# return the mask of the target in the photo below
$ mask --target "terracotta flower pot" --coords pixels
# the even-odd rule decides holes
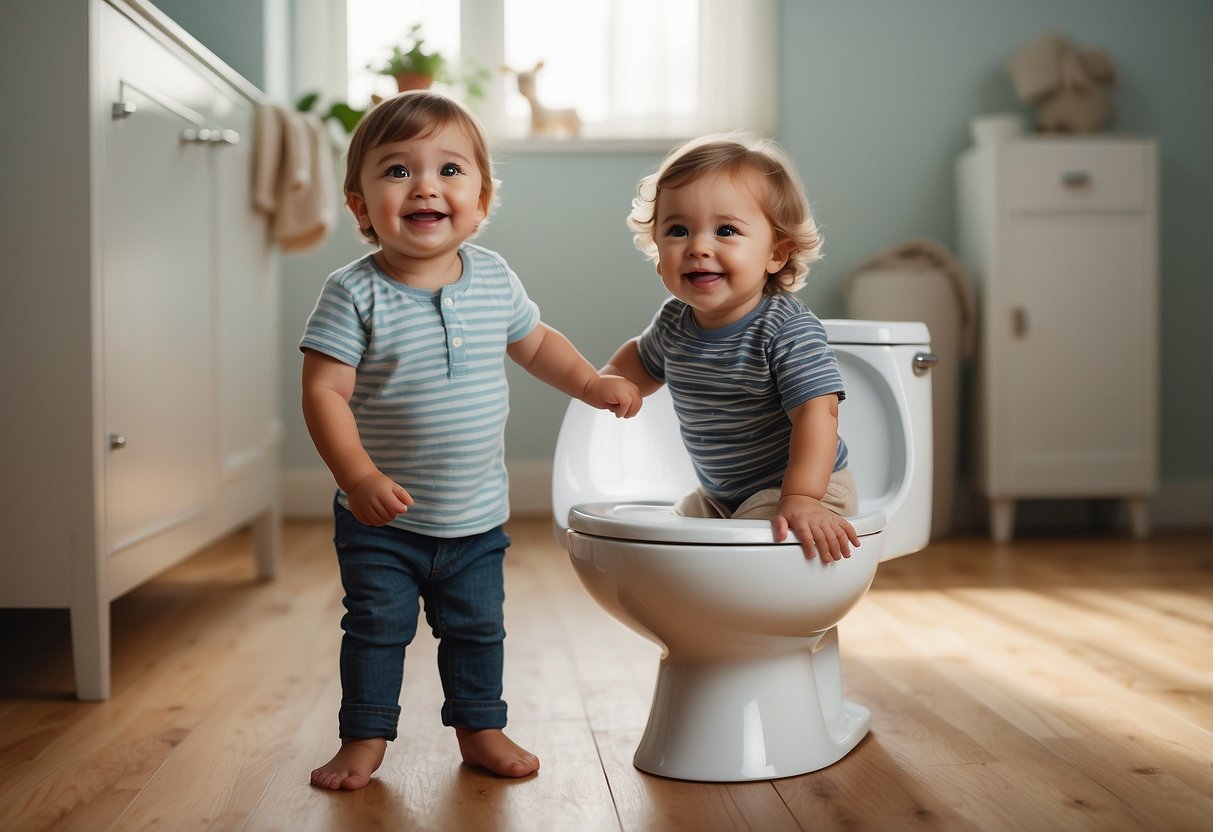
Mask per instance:
[[[395,78],[399,92],[403,92],[413,90],[419,90],[430,89],[434,80],[433,76],[424,74],[407,72],[395,75]]]

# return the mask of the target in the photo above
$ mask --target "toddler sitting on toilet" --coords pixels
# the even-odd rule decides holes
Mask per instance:
[[[810,263],[820,257],[821,239],[802,185],[785,153],[770,141],[733,135],[715,135],[693,140],[671,151],[655,173],[642,179],[628,219],[637,247],[650,259],[671,295],[644,331],[617,351],[601,372],[628,378],[645,396],[667,383],[684,440],[701,486],[678,503],[677,512],[686,516],[771,520],[776,541],[784,541],[790,530],[810,558],[816,553],[826,562],[847,558],[860,539],[846,517],[858,512],[856,481],[847,469],[847,447],[838,434],[838,405],[845,397],[841,375],[821,321],[793,294],[802,286]]]

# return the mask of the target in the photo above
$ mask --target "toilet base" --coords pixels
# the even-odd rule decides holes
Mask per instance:
[[[818,770],[838,761],[855,747],[869,731],[870,712],[866,707],[843,699],[836,628],[831,628],[815,640],[807,640],[804,648],[758,658],[683,662],[672,652],[661,661],[648,724],[633,761],[641,771],[670,778],[714,782],[734,782],[780,778]]]

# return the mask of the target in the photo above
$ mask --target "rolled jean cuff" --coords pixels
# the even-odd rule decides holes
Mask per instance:
[[[501,700],[488,702],[482,701],[471,701],[449,700],[444,703],[441,714],[442,724],[446,726],[474,730],[493,728],[504,728],[507,723],[507,704]]]
[[[389,741],[396,740],[399,717],[401,712],[400,707],[389,707],[372,705],[342,704],[339,713],[339,729],[340,737],[346,739],[360,739],[383,738]]]

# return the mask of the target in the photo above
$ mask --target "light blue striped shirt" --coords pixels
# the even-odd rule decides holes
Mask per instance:
[[[308,321],[299,349],[313,349],[357,368],[356,384],[350,403],[363,445],[379,469],[406,488],[416,502],[391,525],[436,537],[461,537],[489,530],[508,519],[508,485],[504,459],[504,430],[508,413],[508,388],[504,366],[507,345],[527,336],[539,322],[539,311],[514,273],[497,253],[466,243],[460,249],[464,272],[458,281],[436,292],[410,287],[384,274],[369,254],[329,275]],[[345,493],[338,492],[339,504],[349,507]]]
[[[638,340],[639,353],[647,373],[668,385],[683,439],[704,490],[734,509],[755,492],[781,485],[788,465],[791,424],[786,412],[815,397],[836,394],[845,399],[841,374],[823,325],[798,298],[786,292],[763,298],[758,308],[733,324],[715,329],[703,329],[694,322],[690,307],[678,299],[668,298]],[[847,448],[839,437],[833,470],[847,466]]]

